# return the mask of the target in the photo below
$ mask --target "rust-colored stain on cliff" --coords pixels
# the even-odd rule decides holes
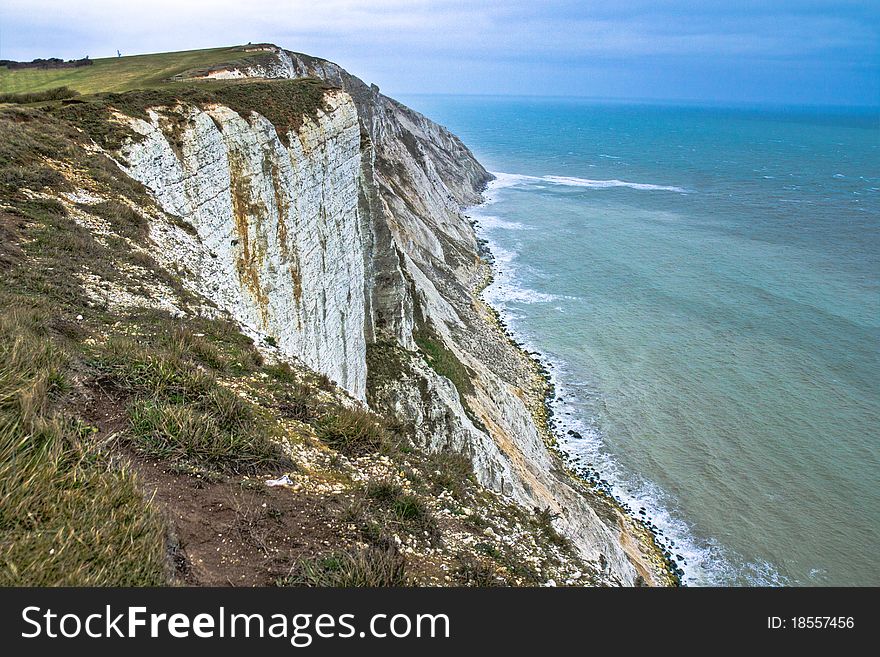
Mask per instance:
[[[284,183],[281,178],[280,171],[277,162],[268,151],[264,153],[262,164],[263,175],[271,178],[275,205],[277,211],[278,221],[276,234],[282,256],[287,257],[289,252],[288,235],[288,231],[286,222],[289,211],[289,202],[284,192]]]
[[[231,182],[230,186],[233,209],[235,231],[238,239],[239,255],[236,261],[236,268],[242,284],[251,294],[258,306],[263,324],[267,326],[269,313],[267,296],[261,285],[259,274],[259,264],[262,259],[261,254],[265,254],[266,244],[261,244],[259,239],[252,241],[250,235],[250,218],[254,216],[258,230],[260,221],[265,218],[266,210],[261,204],[255,202],[252,195],[248,177],[242,172],[242,165],[237,159],[231,156],[229,161]]]
[[[265,153],[262,165],[264,174],[271,177],[275,204],[278,218],[276,236],[282,256],[289,266],[295,300],[299,304],[302,298],[302,279],[300,271],[298,253],[296,249],[291,252],[287,222],[290,210],[290,203],[284,191],[284,185],[277,162],[270,154]],[[297,320],[299,325],[301,321],[298,313]]]

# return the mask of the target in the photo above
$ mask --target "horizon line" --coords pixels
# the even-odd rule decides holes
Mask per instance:
[[[666,98],[588,95],[576,94],[567,95],[557,94],[486,93],[472,92],[432,92],[392,91],[393,96],[426,97],[439,97],[446,96],[482,98],[508,98],[578,100],[643,104],[676,104],[710,106],[736,106],[744,108],[809,109],[822,109],[855,110],[880,113],[880,100],[875,104],[836,104],[801,101],[745,100],[725,100],[690,98]]]

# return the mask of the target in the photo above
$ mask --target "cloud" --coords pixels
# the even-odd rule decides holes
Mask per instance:
[[[118,47],[126,54],[266,41],[333,59],[367,77],[374,71],[393,86],[406,79],[409,87],[422,78],[429,88],[442,79],[450,91],[472,91],[436,70],[436,61],[445,61],[451,70],[477,71],[480,64],[513,80],[522,70],[537,71],[562,66],[578,71],[607,63],[606,71],[623,66],[634,72],[663,60],[669,66],[702,69],[711,61],[723,70],[750,62],[757,66],[790,64],[800,68],[853,69],[876,70],[880,55],[880,13],[870,2],[813,0],[736,0],[625,0],[594,2],[579,0],[516,1],[408,0],[158,0],[121,2],[108,0],[4,0],[0,13],[0,57],[27,59],[39,56],[112,56]]]

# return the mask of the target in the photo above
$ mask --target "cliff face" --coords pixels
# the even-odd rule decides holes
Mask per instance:
[[[216,106],[206,110],[183,104],[159,112],[149,109],[150,120],[128,119],[132,128],[144,138],[121,149],[126,172],[152,190],[164,210],[178,216],[195,229],[196,236],[181,230],[153,230],[152,238],[160,246],[161,257],[187,269],[194,289],[233,315],[238,321],[276,343],[281,350],[331,378],[358,399],[366,398],[364,242],[358,217],[360,138],[356,109],[347,93],[328,93],[316,120],[306,117],[302,126],[287,135],[288,147],[281,141],[273,124],[261,116],[244,118],[226,106]],[[169,113],[176,121],[172,135]]]
[[[325,93],[323,109],[281,138],[273,124],[257,113],[239,114],[224,105],[201,107],[186,104],[150,109],[147,120],[119,117],[143,138],[129,141],[120,151],[121,167],[151,190],[165,211],[178,216],[196,232],[164,223],[151,234],[165,263],[186,271],[187,284],[270,343],[332,379],[351,394],[408,429],[413,439],[431,451],[449,447],[470,457],[478,482],[530,509],[547,509],[557,527],[610,583],[663,582],[656,555],[638,528],[610,501],[570,477],[550,447],[543,415],[543,384],[533,362],[512,345],[477,294],[491,273],[479,257],[475,233],[461,209],[476,202],[490,177],[460,140],[447,130],[384,95],[332,63],[267,46],[259,64],[243,68],[229,66],[193,75],[220,79],[316,77],[339,89]]]

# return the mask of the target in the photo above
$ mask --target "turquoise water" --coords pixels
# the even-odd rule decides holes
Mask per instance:
[[[471,210],[497,259],[499,279],[485,293],[530,345],[547,356],[562,399],[554,406],[567,451],[601,471],[621,499],[655,523],[683,566],[687,584],[880,585],[880,161],[880,123],[877,115],[799,110],[781,111],[610,104],[574,100],[461,97],[412,97],[403,100],[457,132],[498,179],[489,190],[489,203]]]

